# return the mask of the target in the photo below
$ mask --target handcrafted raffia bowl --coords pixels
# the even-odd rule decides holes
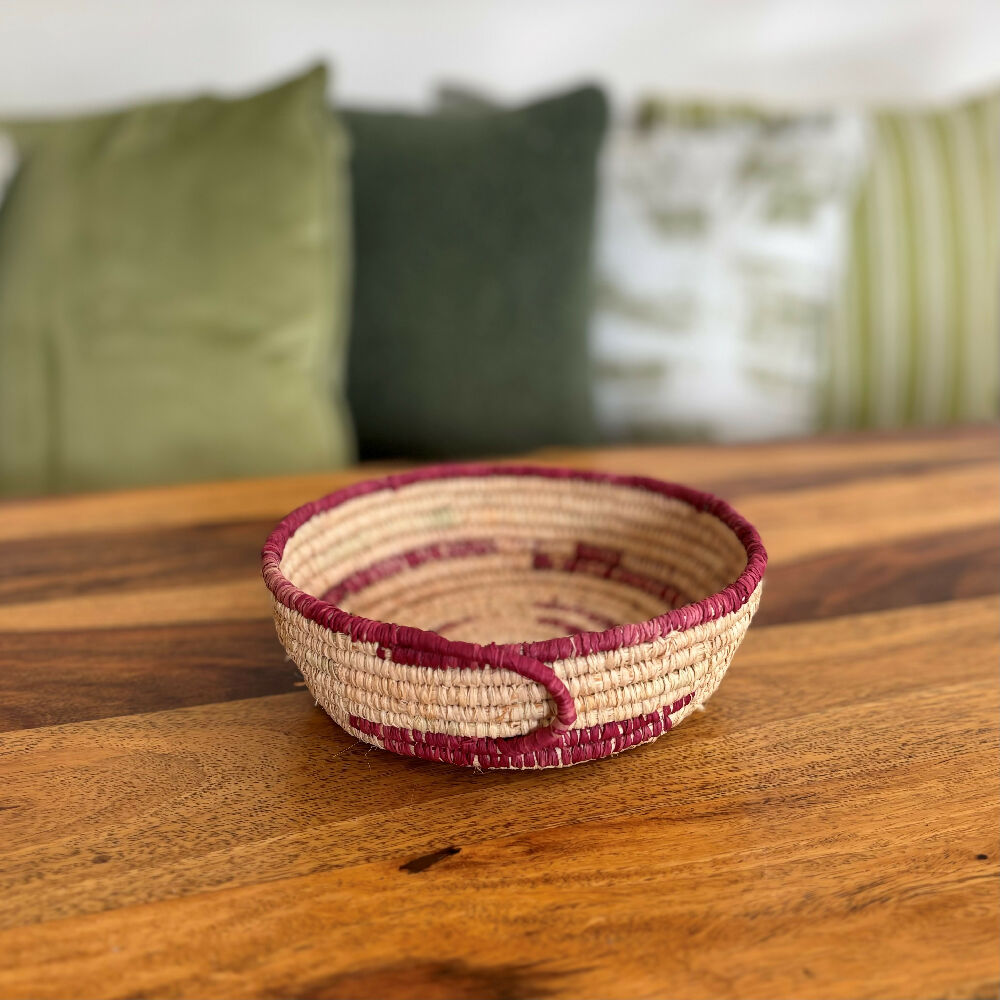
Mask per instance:
[[[272,533],[263,550],[263,576],[272,593],[277,634],[316,699],[340,726],[361,740],[398,753],[479,768],[554,768],[609,755],[654,739],[677,724],[713,695],[758,606],[767,554],[755,529],[720,498],[652,479],[546,468],[463,465],[420,470],[353,485],[293,511]]]

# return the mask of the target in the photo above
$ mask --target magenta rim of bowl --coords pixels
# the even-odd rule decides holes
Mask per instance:
[[[269,536],[262,551],[262,570],[266,585],[279,603],[324,627],[360,641],[399,646],[457,660],[499,665],[514,654],[547,662],[645,643],[675,631],[683,631],[734,612],[746,604],[763,578],[768,556],[756,528],[723,500],[707,492],[648,477],[540,466],[469,463],[435,466],[358,482],[298,507],[281,520]],[[480,478],[489,476],[550,478],[612,484],[647,491],[680,500],[717,518],[732,530],[747,552],[747,564],[736,580],[718,592],[639,623],[617,625],[601,631],[585,631],[533,642],[482,645],[446,638],[433,631],[363,618],[299,589],[281,573],[280,564],[286,543],[302,525],[318,514],[370,494],[437,479]]]

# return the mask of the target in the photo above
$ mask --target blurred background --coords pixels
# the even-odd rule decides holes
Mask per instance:
[[[435,460],[514,453],[544,446],[625,442],[762,440],[842,430],[996,420],[1000,366],[1000,6],[972,0],[662,2],[383,0],[368,2],[9,0],[0,9],[0,493],[35,494],[322,470],[370,459]]]

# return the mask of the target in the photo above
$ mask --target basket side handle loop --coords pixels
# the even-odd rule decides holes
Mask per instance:
[[[556,711],[555,717],[549,724],[522,736],[498,739],[496,742],[513,752],[518,752],[554,746],[562,734],[572,728],[577,718],[577,711],[572,695],[567,686],[550,665],[536,659],[507,649],[498,657],[488,657],[496,666],[512,670],[527,679],[543,685],[554,703]]]

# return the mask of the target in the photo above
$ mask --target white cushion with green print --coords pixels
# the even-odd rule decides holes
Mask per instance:
[[[843,278],[850,215],[865,156],[865,125],[859,116],[847,113],[796,115],[762,114],[754,109],[655,102],[645,104],[635,123],[616,129],[606,150],[604,184],[599,218],[597,303],[592,333],[597,413],[608,439],[749,439],[808,433],[820,424],[826,336]]]

